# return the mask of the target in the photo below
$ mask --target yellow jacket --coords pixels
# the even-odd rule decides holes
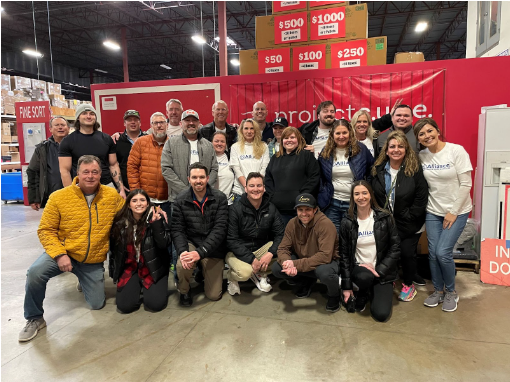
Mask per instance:
[[[65,254],[80,262],[89,263],[97,263],[104,262],[109,248],[109,235],[115,214],[124,206],[124,200],[115,189],[107,186],[101,185],[89,208],[83,192],[77,185],[78,178],[76,177],[71,185],[52,193],[44,209],[38,231],[39,239],[45,250],[52,258]]]

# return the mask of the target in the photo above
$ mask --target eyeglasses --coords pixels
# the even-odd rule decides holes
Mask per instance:
[[[151,122],[151,124],[156,126],[161,125],[165,125],[168,123],[165,121],[158,121],[154,122]]]

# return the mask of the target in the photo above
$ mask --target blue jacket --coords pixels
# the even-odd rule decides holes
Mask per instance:
[[[321,170],[320,187],[318,197],[318,204],[321,210],[325,210],[329,205],[334,195],[334,190],[332,180],[333,154],[327,160],[322,157],[322,155],[319,155],[319,165]],[[370,184],[372,177],[370,174],[371,169],[374,163],[374,159],[370,152],[363,143],[357,142],[361,150],[356,156],[350,156],[352,153],[349,153],[348,163],[354,176],[354,181],[361,180],[367,180]]]

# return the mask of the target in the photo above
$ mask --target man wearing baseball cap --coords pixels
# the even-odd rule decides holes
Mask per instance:
[[[280,148],[282,134],[284,129],[288,126],[288,122],[286,118],[282,117],[276,117],[272,124],[272,129],[274,138],[269,141],[268,144],[269,154],[271,158],[275,153],[279,151],[279,146]]]
[[[120,136],[116,143],[116,151],[117,159],[119,164],[123,182],[125,187],[130,189],[127,173],[127,166],[129,155],[134,144],[139,137],[146,135],[141,129],[141,120],[139,112],[136,110],[127,110],[124,115],[124,123],[125,131]]]
[[[317,279],[327,287],[328,295],[326,310],[334,313],[340,309],[340,300],[338,252],[339,246],[338,236],[334,224],[318,209],[316,200],[313,195],[304,193],[297,196],[295,203],[295,207],[297,211],[297,217],[291,219],[286,228],[284,237],[277,251],[278,259],[271,267],[272,272],[275,277],[295,281],[299,286],[295,294],[297,298],[308,298]]]
[[[100,125],[97,121],[96,111],[91,104],[81,104],[76,110],[75,131],[66,137],[61,143],[59,149],[59,164],[62,181],[64,187],[71,185],[73,178],[77,173],[77,167],[78,159],[84,155],[93,155],[99,158],[101,162],[101,176],[100,183],[107,186],[116,187],[120,195],[125,199],[125,192],[119,165],[116,154],[116,147],[111,137],[107,134],[99,131]]]

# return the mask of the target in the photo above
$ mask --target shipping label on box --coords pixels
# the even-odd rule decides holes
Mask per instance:
[[[362,40],[357,40],[338,43],[331,45],[331,68],[342,68],[363,66],[367,66],[367,39]]]
[[[275,16],[274,21],[274,34],[275,44],[280,44],[294,42],[308,41],[308,23],[307,12],[301,12],[285,15]]]
[[[258,69],[260,74],[269,73],[273,73],[290,72],[291,70],[290,48],[282,48],[284,49],[261,50],[258,53]]]
[[[273,9],[273,13],[286,12],[288,12],[300,10],[306,11],[307,9],[307,2],[305,1],[273,1],[272,4]]]
[[[300,47],[296,47],[292,48],[292,70],[295,71],[305,70],[322,69],[326,69],[326,44],[322,45],[316,45]]]
[[[310,12],[310,40],[319,40],[345,37],[346,26],[345,13],[345,7],[340,7],[338,8],[333,8],[321,10],[318,10]]]

